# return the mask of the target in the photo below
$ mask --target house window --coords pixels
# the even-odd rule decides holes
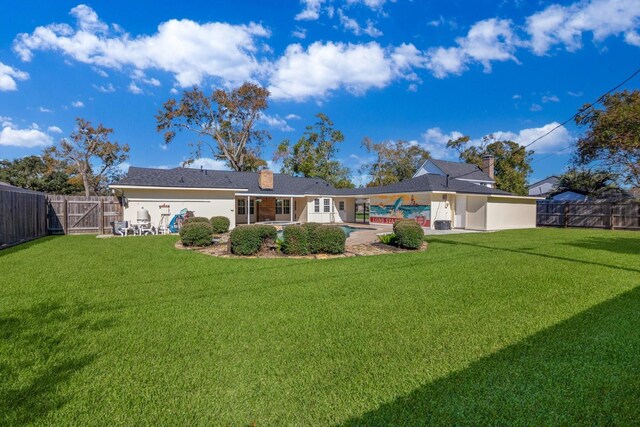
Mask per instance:
[[[314,213],[319,213],[320,211],[320,199],[314,199]]]
[[[279,215],[286,214],[290,214],[290,200],[286,199],[276,199],[276,214]]]
[[[238,215],[246,215],[246,201],[243,199],[238,199],[237,204],[237,211]]]
[[[344,211],[345,209],[345,203],[344,201],[340,201],[339,204],[339,209],[340,211]]]
[[[254,215],[255,207],[255,201],[256,200],[252,199],[250,201],[250,215]]]
[[[329,213],[331,210],[331,199],[324,199],[324,211],[325,213]]]

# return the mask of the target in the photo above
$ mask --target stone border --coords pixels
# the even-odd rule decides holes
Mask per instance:
[[[361,244],[346,246],[344,254],[333,255],[327,254],[317,254],[302,256],[290,256],[274,251],[267,251],[251,256],[240,256],[229,253],[227,242],[216,243],[211,246],[205,247],[184,247],[178,239],[175,245],[176,249],[183,250],[191,250],[212,256],[224,258],[247,259],[257,258],[270,259],[323,259],[348,258],[362,256],[371,256],[401,253],[412,253],[425,251],[428,247],[428,243],[424,242],[421,248],[414,250],[404,249],[378,242]]]

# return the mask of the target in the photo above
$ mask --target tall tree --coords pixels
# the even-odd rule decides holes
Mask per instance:
[[[418,168],[430,157],[430,152],[419,146],[420,145],[402,140],[374,143],[369,137],[365,137],[362,143],[362,145],[369,154],[373,154],[376,158],[372,162],[364,165],[359,169],[359,173],[371,176],[371,179],[367,186],[380,186],[402,181],[413,177]]]
[[[49,164],[43,160],[40,156],[32,155],[10,161],[6,160],[0,160],[0,181],[5,182],[18,187],[44,192],[56,194],[76,194],[82,192],[82,184],[78,185],[77,180],[72,176],[66,173],[65,168]]]
[[[594,170],[573,168],[560,176],[558,181],[552,194],[557,194],[566,191],[572,191],[585,194],[596,198],[604,196],[608,194],[616,193],[620,193],[620,189],[616,182],[618,177],[615,173],[605,170]]]
[[[631,92],[625,90],[620,92],[605,96],[602,102],[604,109],[596,109],[589,105],[585,105],[580,111],[575,120],[578,125],[588,127],[587,132],[577,141],[577,151],[574,161],[575,165],[586,165],[595,163],[600,167],[618,173],[626,183],[640,188],[640,90],[635,90]]]
[[[482,167],[482,158],[487,155],[494,155],[494,168],[496,187],[502,190],[521,195],[527,195],[527,179],[532,170],[530,164],[533,151],[529,150],[513,141],[503,140],[496,140],[492,134],[484,137],[480,145],[471,145],[469,136],[464,136],[457,139],[448,141],[447,147],[455,149],[459,154],[460,159],[466,162]]]
[[[71,134],[69,139],[61,139],[59,143],[44,150],[45,161],[66,165],[66,172],[81,177],[85,195],[98,194],[104,191],[109,180],[119,175],[120,171],[119,166],[128,159],[129,146],[110,141],[110,137],[114,129],[104,127],[101,123],[95,128],[87,119],[76,118],[77,127]]]
[[[163,132],[166,145],[174,140],[177,132],[185,130],[197,135],[198,140],[191,143],[192,152],[187,164],[196,159],[202,157],[203,149],[207,150],[215,158],[225,160],[232,169],[238,171],[253,171],[267,164],[260,157],[260,150],[265,140],[272,138],[267,131],[255,129],[256,122],[268,105],[269,90],[252,83],[246,82],[239,87],[228,91],[219,89],[208,96],[198,87],[184,91],[180,100],[171,99],[164,103],[162,108],[155,117],[157,121],[157,132]]]
[[[315,124],[307,126],[303,136],[292,147],[289,140],[284,140],[279,146],[274,156],[274,160],[283,162],[282,172],[298,176],[322,178],[337,188],[354,188],[353,184],[349,178],[350,172],[349,168],[345,167],[335,158],[338,151],[338,145],[344,141],[344,137],[341,131],[334,129],[334,123],[322,112],[315,115],[319,119]]]

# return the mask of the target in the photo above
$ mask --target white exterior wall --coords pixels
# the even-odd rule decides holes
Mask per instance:
[[[487,196],[482,196],[468,195],[467,199],[466,222],[465,229],[476,230],[486,230]]]
[[[167,203],[170,207],[169,221],[184,208],[194,212],[194,215],[209,218],[215,216],[225,216],[229,218],[231,228],[235,228],[235,191],[205,190],[195,190],[179,189],[175,190],[159,189],[123,189],[124,194],[128,202],[124,209],[124,220],[135,223],[137,219],[137,211],[143,207],[149,211],[152,225],[158,225],[161,219],[159,206]]]
[[[306,207],[307,217],[306,222],[327,223],[339,222],[343,222],[340,217],[338,213],[338,208],[333,197],[308,197],[307,200]],[[332,210],[329,212],[324,212],[324,199],[331,199],[330,205]],[[315,206],[314,202],[315,198],[320,199],[320,212],[314,212],[314,206]]]
[[[486,230],[492,230],[511,229],[532,228],[536,227],[536,199],[512,198],[505,198],[492,196],[488,198],[486,220]]]
[[[455,199],[455,194],[448,194],[432,193],[429,195],[431,202],[431,219],[430,228],[434,228],[435,221],[444,220],[452,221],[452,228],[453,226],[453,218]]]

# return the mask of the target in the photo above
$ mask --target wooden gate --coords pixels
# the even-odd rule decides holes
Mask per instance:
[[[640,230],[640,203],[629,201],[616,203],[608,202],[561,202],[544,200],[537,202],[537,226],[556,227],[578,227],[612,229]]]
[[[117,197],[111,196],[76,196],[48,195],[47,227],[50,234],[106,234],[111,233],[111,222],[116,221],[121,221],[123,217],[123,208]]]

